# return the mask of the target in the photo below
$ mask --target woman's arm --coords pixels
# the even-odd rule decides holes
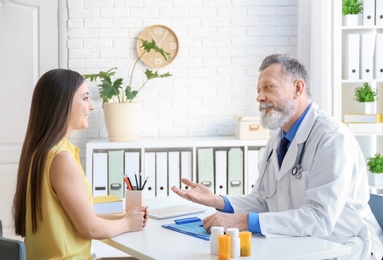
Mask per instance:
[[[82,174],[75,158],[69,152],[61,152],[55,156],[52,162],[50,170],[50,182],[53,189],[69,217],[80,234],[87,238],[94,239],[102,239],[112,237],[122,233],[140,230],[146,225],[147,217],[146,207],[135,208],[120,217],[113,218],[111,219],[97,216],[94,212],[84,182]]]

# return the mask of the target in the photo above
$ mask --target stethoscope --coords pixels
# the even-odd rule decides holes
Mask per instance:
[[[313,126],[310,131],[308,136],[306,140],[303,144],[301,152],[298,161],[298,163],[292,168],[291,173],[296,179],[301,180],[302,178],[303,167],[301,166],[302,160],[304,154],[306,143],[311,133],[314,126]],[[269,199],[275,196],[275,195],[277,191],[277,178],[275,178],[275,187],[274,191],[271,196],[263,196],[261,193],[261,188],[266,171],[270,162],[270,159],[273,153],[274,149],[272,149],[269,154],[266,161],[266,165],[263,172],[258,189],[258,194],[264,199]]]

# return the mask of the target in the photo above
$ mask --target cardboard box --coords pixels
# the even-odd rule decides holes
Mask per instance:
[[[268,129],[262,128],[259,117],[242,116],[238,116],[236,120],[236,125],[235,134],[236,138],[241,139],[269,139],[270,135],[270,131]]]

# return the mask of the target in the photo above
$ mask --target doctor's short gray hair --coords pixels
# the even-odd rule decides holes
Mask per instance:
[[[272,54],[264,58],[259,68],[259,72],[263,71],[266,68],[273,64],[280,64],[282,65],[282,69],[284,74],[290,77],[294,80],[299,79],[303,80],[305,83],[305,91],[308,97],[311,97],[310,90],[308,73],[305,67],[301,62],[296,59],[285,54]]]

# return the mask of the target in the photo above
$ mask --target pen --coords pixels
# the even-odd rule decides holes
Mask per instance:
[[[143,190],[147,182],[148,178],[147,176],[141,188],[141,190]]]
[[[142,190],[142,175],[140,172],[139,177],[139,189]]]
[[[140,187],[138,185],[137,175],[135,174],[134,173],[135,178],[136,188],[136,190],[140,190]]]
[[[127,178],[129,185],[129,187],[128,185],[129,190],[133,190],[133,188],[131,184],[130,178],[128,176]]]

